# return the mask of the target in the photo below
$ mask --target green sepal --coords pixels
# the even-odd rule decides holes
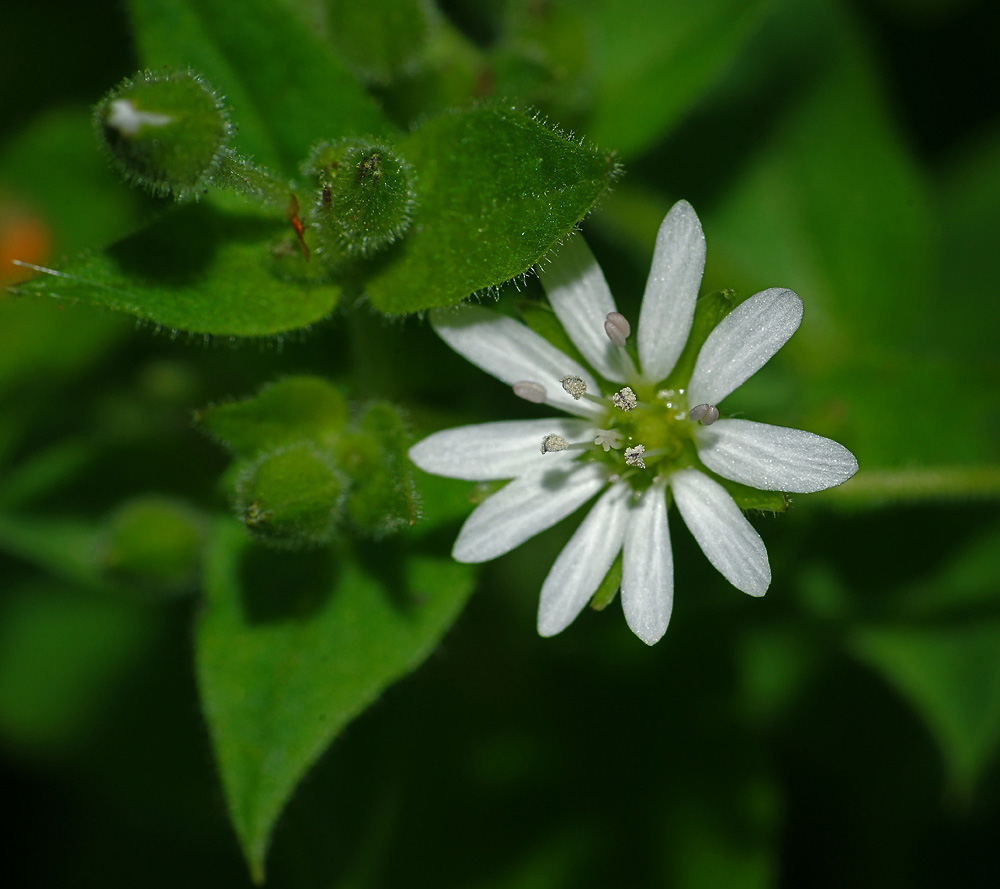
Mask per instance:
[[[526,325],[566,355],[586,367],[590,367],[589,363],[573,343],[562,324],[549,304],[535,299],[523,298],[518,300],[517,305],[518,312]]]
[[[299,442],[262,453],[253,461],[245,464],[236,481],[235,508],[239,518],[252,534],[263,542],[285,548],[297,548],[328,543],[334,538],[339,522],[345,487],[345,478],[329,454],[310,442]]]
[[[611,567],[591,599],[589,604],[594,611],[602,611],[614,601],[620,588],[623,574],[623,554],[620,550]]]
[[[210,181],[233,132],[228,113],[222,98],[195,72],[185,70],[157,73],[147,70],[125,79],[95,106],[94,120],[100,141],[116,169],[126,181],[159,196],[172,196],[177,200],[196,198]]]
[[[266,386],[256,395],[244,400],[207,407],[195,416],[195,423],[238,457],[250,458],[262,450],[306,440],[330,444],[343,430],[349,418],[349,408],[345,397],[333,386],[321,378],[310,376],[294,376],[279,380]]]
[[[716,475],[712,473],[708,473],[727,490],[742,511],[756,511],[776,514],[786,512],[790,505],[790,500],[788,494],[778,491],[760,490]]]
[[[383,402],[373,402],[366,406],[354,425],[339,439],[336,448],[338,463],[352,482],[346,499],[345,510],[347,520],[362,533],[379,539],[414,524],[420,516],[420,504],[412,469],[407,454],[411,439],[405,419],[393,405]]]
[[[110,517],[101,559],[105,570],[110,577],[124,582],[150,586],[157,589],[182,589],[193,586],[199,569],[203,539],[203,524],[200,516],[187,504],[166,497],[148,496],[122,503]]]

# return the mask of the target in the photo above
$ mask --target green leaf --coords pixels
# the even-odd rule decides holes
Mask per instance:
[[[153,628],[152,614],[130,603],[94,596],[52,580],[6,590],[0,602],[0,732],[6,741],[32,755],[63,748],[81,740],[106,708],[113,704],[116,687],[149,644]]]
[[[329,38],[340,56],[365,79],[377,83],[385,83],[396,73],[407,67],[413,67],[430,39],[430,24],[429,5],[421,0],[377,0],[362,4],[349,0],[323,0],[327,15]]]
[[[414,555],[404,563],[401,552],[380,547],[371,564],[345,552],[320,551],[284,556],[254,548],[238,524],[220,524],[205,573],[206,603],[197,623],[196,650],[198,683],[233,824],[255,879],[262,881],[268,836],[295,786],[344,726],[374,701],[388,685],[417,667],[432,651],[460,611],[472,589],[472,569],[454,562]]]
[[[12,289],[15,293],[79,301],[129,314],[169,329],[222,336],[268,336],[308,325],[331,313],[340,298],[339,287],[325,283],[308,283],[283,274],[279,263],[286,261],[280,240],[290,230],[287,222],[250,207],[229,208],[236,200],[217,198],[167,214],[157,224],[99,253],[82,255],[62,268]]]
[[[418,202],[410,232],[367,280],[367,292],[375,307],[386,313],[406,313],[455,304],[473,292],[498,285],[527,271],[574,228],[608,188],[618,171],[612,156],[574,143],[514,108],[490,106],[438,116],[397,142],[401,155],[414,167]]]
[[[246,0],[235,4],[219,0],[129,0],[129,9],[142,62],[153,70],[165,66],[193,68],[226,96],[239,129],[235,144],[264,164],[276,164],[292,175],[313,143],[324,138],[388,133],[392,129],[372,99],[326,45],[315,28],[310,29],[282,3],[265,0]]]
[[[914,628],[876,628],[858,631],[851,642],[860,658],[882,674],[918,711],[941,747],[951,780],[961,794],[970,794],[995,754],[1000,733],[1000,622],[991,622],[958,627]]]
[[[329,441],[339,435],[347,422],[349,410],[346,399],[336,388],[321,378],[308,376],[293,376],[267,385],[256,395],[248,399],[206,408],[195,417],[196,423],[237,456],[252,457],[260,451],[304,440]]]
[[[598,80],[594,112],[586,127],[587,135],[601,144],[613,146],[625,156],[633,158],[667,133],[723,72],[760,21],[771,0],[719,0],[709,3],[692,3],[687,0],[661,0],[655,4],[640,0],[590,0],[579,5],[591,23]]]

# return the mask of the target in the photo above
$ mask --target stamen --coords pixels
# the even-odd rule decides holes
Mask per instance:
[[[542,385],[533,381],[521,381],[514,384],[512,388],[515,395],[527,401],[540,404],[546,402],[546,391]]]
[[[541,446],[541,453],[544,454],[551,452],[557,452],[565,450],[569,447],[568,442],[562,437],[557,434],[548,434],[542,439]]]
[[[626,449],[624,453],[625,461],[627,465],[642,469],[646,468],[643,456],[647,449],[641,444]]]
[[[578,376],[569,375],[561,379],[560,382],[564,390],[576,400],[578,400],[587,393],[587,386],[583,379]]]
[[[716,406],[704,403],[695,406],[689,412],[688,416],[693,421],[700,422],[705,426],[709,426],[719,419],[719,412]]]
[[[607,314],[604,326],[605,332],[609,339],[615,346],[620,348],[624,347],[631,330],[630,324],[623,314],[614,311]]]
[[[620,448],[623,441],[623,436],[618,430],[610,430],[598,429],[597,434],[594,440],[594,444],[602,447],[606,454],[611,448],[616,449]]]
[[[627,386],[616,393],[612,395],[612,401],[615,407],[623,411],[630,411],[635,409],[638,404],[638,400],[635,394],[631,388]]]

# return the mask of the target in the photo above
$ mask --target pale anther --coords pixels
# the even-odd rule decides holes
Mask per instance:
[[[719,419],[719,412],[717,407],[713,405],[703,403],[695,406],[690,410],[688,415],[691,420],[701,423],[707,427]]]
[[[607,314],[604,326],[606,334],[612,343],[618,347],[624,347],[631,330],[628,320],[620,312],[614,311]]]
[[[564,390],[576,400],[579,400],[587,391],[587,386],[583,379],[578,376],[569,375],[561,379],[560,382]]]
[[[631,388],[626,386],[616,393],[612,395],[612,401],[615,407],[623,411],[630,411],[636,408],[638,404],[637,397]]]
[[[646,468],[643,458],[646,450],[642,443],[633,447],[627,448],[624,453],[625,461],[627,465],[642,469]]]
[[[543,386],[537,382],[529,381],[519,381],[512,386],[515,395],[527,401],[534,403],[544,403],[546,399],[546,392]]]
[[[549,434],[544,437],[541,444],[541,453],[544,454],[551,452],[558,452],[567,449],[568,443],[564,438],[556,434]]]
[[[611,449],[616,449],[620,448],[623,441],[623,437],[621,433],[616,430],[610,430],[598,429],[594,440],[594,444],[602,447],[606,453]]]

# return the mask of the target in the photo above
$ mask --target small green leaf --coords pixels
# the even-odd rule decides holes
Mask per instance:
[[[262,450],[305,440],[328,441],[339,435],[347,422],[349,410],[346,399],[336,388],[321,378],[308,376],[293,376],[267,385],[256,395],[248,399],[206,408],[196,416],[196,423],[236,455],[242,457],[252,457]]]
[[[469,566],[416,555],[403,562],[403,553],[381,550],[371,566],[344,552],[326,550],[284,555],[254,548],[239,525],[227,521],[219,526],[207,567],[205,582],[207,600],[196,629],[197,677],[232,822],[256,881],[262,881],[268,840],[276,820],[298,782],[347,723],[372,703],[390,684],[417,667],[434,649],[471,594],[473,573]]]
[[[920,713],[941,747],[951,779],[960,792],[968,795],[994,757],[1000,738],[1000,623],[994,622],[955,627],[915,628],[875,628],[856,632],[852,645],[860,658],[884,675]]]
[[[386,313],[405,313],[454,304],[474,292],[497,285],[526,272],[575,226],[606,191],[619,170],[613,157],[568,140],[515,108],[491,106],[437,116],[398,142],[399,150],[415,170],[418,204],[409,234],[373,271],[367,282],[367,292],[375,307]]]
[[[80,256],[63,267],[12,289],[15,293],[79,301],[129,314],[169,329],[222,336],[267,336],[306,326],[327,316],[339,301],[340,289],[331,283],[310,283],[282,278],[279,264],[284,253],[280,240],[289,230],[288,222],[238,203],[233,210],[235,199],[214,198],[176,210],[146,230],[100,252]]]

